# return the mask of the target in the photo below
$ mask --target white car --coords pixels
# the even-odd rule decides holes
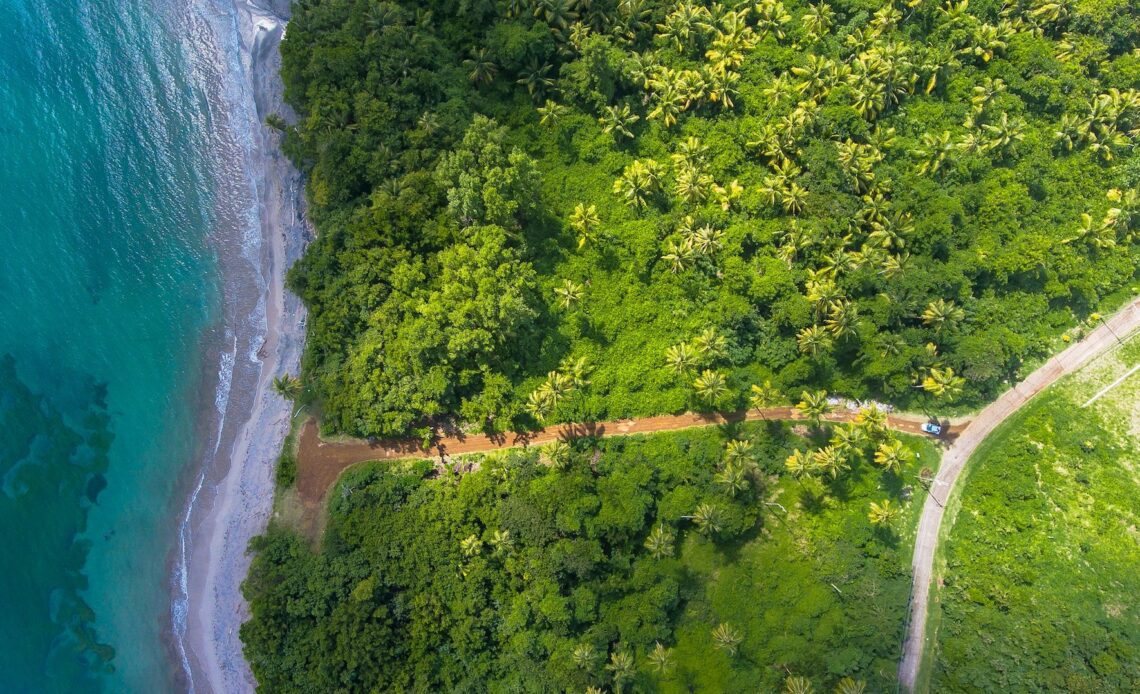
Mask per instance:
[[[926,422],[921,425],[921,430],[933,436],[940,436],[942,432],[942,428],[940,425],[930,422]]]

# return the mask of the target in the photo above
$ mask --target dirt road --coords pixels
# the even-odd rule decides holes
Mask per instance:
[[[1118,341],[1140,328],[1140,297],[1104,322],[1080,341],[1055,356],[988,406],[961,431],[943,455],[941,464],[924,507],[918,528],[913,557],[913,590],[909,628],[899,669],[900,683],[908,690],[914,689],[925,643],[927,611],[932,574],[932,565],[944,511],[944,505],[971,454],[992,431],[1038,393],[1061,377],[1079,369],[1096,357],[1118,345]]]
[[[408,458],[431,458],[545,444],[578,436],[613,436],[654,433],[743,421],[770,420],[804,420],[805,416],[793,407],[774,407],[759,411],[755,410],[726,414],[701,414],[691,413],[593,423],[561,425],[529,433],[498,436],[453,434],[439,436],[430,450],[424,450],[419,440],[408,439],[371,441],[355,439],[327,442],[320,439],[316,423],[312,418],[305,422],[300,433],[297,458],[297,490],[308,521],[322,509],[325,495],[342,472],[351,465],[366,461]],[[895,430],[913,434],[921,434],[920,425],[928,419],[918,415],[888,415],[888,425]],[[857,412],[845,409],[825,415],[825,420],[836,422],[850,421]],[[965,422],[948,427],[944,437],[950,442],[964,428]]]

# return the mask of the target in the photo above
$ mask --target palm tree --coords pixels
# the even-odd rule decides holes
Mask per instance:
[[[850,455],[860,453],[867,444],[867,436],[864,430],[852,422],[844,426],[836,428],[833,432],[830,442],[836,449],[845,455]]]
[[[578,249],[583,248],[588,241],[595,240],[600,221],[596,206],[592,204],[587,207],[584,203],[578,203],[570,217],[570,225],[579,235]]]
[[[1021,119],[1010,119],[1007,113],[1003,112],[1000,118],[996,123],[984,124],[982,128],[987,137],[986,149],[993,150],[999,150],[1003,153],[1012,146],[1024,139],[1025,135],[1025,121]]]
[[[771,32],[777,39],[785,39],[785,34],[782,28],[792,20],[791,15],[787,12],[782,2],[778,0],[760,0],[755,9],[757,16],[757,30],[761,40]]]
[[[540,116],[540,124],[544,126],[554,127],[570,112],[568,108],[552,100],[547,99],[544,105],[536,109]]]
[[[946,301],[940,298],[929,303],[922,314],[922,320],[925,325],[933,328],[936,334],[941,333],[943,329],[953,330],[956,326],[965,316],[964,311],[955,305],[954,301]]]
[[[751,385],[751,392],[749,403],[751,407],[763,415],[763,410],[767,408],[777,406],[783,402],[783,397],[779,389],[774,387],[771,380],[766,379],[763,384],[759,385],[755,384]]]
[[[684,271],[694,259],[696,254],[693,245],[692,239],[686,238],[678,242],[673,239],[667,239],[665,243],[665,251],[662,255],[662,260],[666,261],[669,265],[670,271],[675,274]]]
[[[752,442],[747,440],[731,440],[726,445],[724,459],[726,465],[740,465],[746,467],[752,461],[754,453]]]
[[[578,14],[575,10],[577,3],[572,0],[541,0],[536,6],[533,14],[535,18],[543,20],[557,33],[566,30],[578,18]]]
[[[810,476],[814,469],[811,454],[806,451],[796,449],[785,459],[785,469],[798,481],[806,476]]]
[[[555,288],[554,291],[558,298],[559,304],[564,310],[569,310],[579,302],[583,295],[583,286],[574,282],[569,279],[564,279],[561,285]]]
[[[785,682],[785,694],[813,694],[814,690],[813,686],[810,680],[801,676],[789,676]]]
[[[827,390],[819,390],[810,392],[805,390],[801,394],[801,401],[796,404],[795,408],[801,412],[812,422],[815,427],[819,426],[824,415],[831,411],[831,406],[827,399]]]
[[[874,502],[870,502],[868,517],[871,523],[877,526],[889,526],[893,521],[901,512],[900,508],[892,504],[891,499],[885,499],[881,504]]]
[[[814,41],[818,41],[828,33],[834,22],[835,15],[830,6],[823,2],[813,6],[809,5],[808,10],[801,19],[801,23],[808,36]]]
[[[721,527],[721,514],[719,508],[707,503],[701,503],[696,509],[692,517],[698,527],[698,531],[707,537],[710,537],[720,531]]]
[[[945,131],[939,135],[934,135],[927,133],[922,136],[922,148],[913,150],[912,154],[920,158],[921,162],[917,170],[918,175],[923,176],[936,173],[941,169],[956,147],[951,139],[950,131]]]
[[[591,644],[583,643],[576,646],[572,653],[572,658],[577,666],[580,668],[588,670],[592,668],[597,656],[595,648]]]
[[[866,682],[862,680],[856,680],[848,676],[840,680],[835,687],[835,694],[863,694],[866,689]]]
[[[833,479],[837,479],[839,475],[850,468],[847,458],[844,453],[833,445],[829,445],[813,452],[812,457],[812,463],[814,468],[820,472],[828,475]]]
[[[702,357],[706,362],[713,361],[724,357],[727,349],[727,339],[714,327],[707,327],[697,336],[693,339],[692,343],[694,348]]]
[[[800,351],[813,357],[817,357],[822,353],[830,350],[833,344],[831,336],[823,327],[816,325],[812,325],[797,332],[796,338]]]
[[[891,472],[897,474],[901,471],[902,466],[910,459],[910,451],[898,439],[892,439],[879,444],[874,455],[874,462],[878,465]]]
[[[691,206],[701,205],[707,198],[714,184],[712,177],[694,167],[688,166],[681,166],[676,170],[674,192],[681,201]]]
[[[522,77],[517,80],[518,84],[526,86],[528,92],[536,102],[544,101],[547,90],[553,87],[555,82],[549,75],[553,68],[551,64],[541,64],[537,59],[532,59]]]
[[[478,86],[486,85],[493,81],[498,71],[498,69],[494,62],[490,59],[487,48],[480,48],[470,58],[463,61],[463,66],[469,71],[468,78],[472,83]]]
[[[494,547],[497,552],[509,552],[513,545],[513,540],[510,534],[509,530],[495,530],[492,534],[489,543]]]
[[[540,387],[528,395],[526,408],[539,422],[543,422],[550,415],[554,408],[555,404],[553,394],[547,389]]]
[[[700,354],[687,343],[683,342],[667,348],[665,355],[666,364],[669,369],[675,373],[679,374],[684,373],[697,364]]]
[[[710,406],[717,407],[728,393],[728,389],[725,376],[721,373],[707,368],[693,380],[693,387],[701,401]]]
[[[712,637],[717,648],[724,650],[730,655],[734,655],[743,638],[739,631],[727,623],[721,623],[712,630]]]
[[[557,469],[564,469],[568,466],[572,459],[570,446],[565,441],[557,440],[547,447],[545,455],[550,464]]]
[[[635,123],[640,120],[640,116],[634,113],[628,104],[622,104],[620,108],[616,106],[607,106],[603,111],[603,115],[597,119],[603,127],[603,132],[607,134],[613,133],[633,140],[634,134],[630,128]]]
[[[610,672],[614,685],[615,692],[619,692],[623,689],[624,684],[633,679],[636,673],[633,657],[629,654],[623,651],[616,651],[611,654],[610,661],[606,666],[606,670]]]
[[[650,533],[647,537],[645,544],[646,548],[654,559],[661,559],[673,555],[675,538],[674,532],[662,524],[658,524]]]
[[[836,338],[845,339],[855,334],[858,323],[858,307],[851,301],[845,299],[832,302],[828,312],[828,317],[825,323],[826,327]]]
[[[668,675],[673,666],[672,653],[672,649],[665,648],[660,642],[656,642],[655,646],[650,652],[647,657],[651,668],[660,675]]]
[[[296,377],[289,374],[286,374],[280,377],[275,377],[272,384],[273,390],[279,395],[286,400],[295,401],[300,397],[302,390],[301,381]]]
[[[715,480],[717,484],[723,487],[730,497],[736,498],[737,493],[745,491],[749,486],[747,474],[743,466],[729,463],[716,476]]]
[[[957,376],[951,367],[941,368],[931,367],[927,376],[922,380],[921,387],[938,398],[946,397],[951,400],[961,394],[965,384],[965,379]]]
[[[659,167],[654,160],[635,160],[625,168],[622,175],[614,183],[614,193],[622,196],[628,204],[636,209],[644,208],[647,204],[650,197],[657,192],[659,184]]]
[[[875,439],[883,435],[887,430],[887,414],[874,403],[860,410],[855,419],[855,424],[863,429],[871,439]]]
[[[482,546],[482,542],[477,535],[472,534],[462,540],[460,546],[463,555],[467,557],[472,557],[477,555],[481,552]]]

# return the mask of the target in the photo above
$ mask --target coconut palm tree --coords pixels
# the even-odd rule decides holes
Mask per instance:
[[[703,203],[711,192],[714,181],[710,175],[690,166],[678,167],[675,176],[674,194],[684,203],[691,206],[697,206]]]
[[[902,466],[910,459],[910,451],[896,438],[880,443],[875,452],[874,457],[874,462],[886,470],[896,474],[900,473]]]
[[[823,38],[829,32],[835,21],[835,15],[830,6],[822,1],[815,5],[811,5],[801,19],[801,24],[809,38],[814,42]]]
[[[650,533],[647,537],[645,543],[646,548],[654,559],[660,559],[672,556],[674,551],[675,535],[672,529],[668,528],[662,524],[658,524]]]
[[[707,369],[694,379],[693,386],[698,398],[708,406],[717,407],[728,393],[726,378],[721,372]]]
[[[547,91],[553,87],[555,83],[554,79],[550,77],[550,73],[553,69],[553,65],[540,63],[537,59],[532,59],[522,76],[516,82],[526,87],[528,92],[536,102],[544,101]]]
[[[855,420],[855,424],[864,430],[867,434],[869,438],[876,439],[887,433],[887,414],[874,403],[861,409],[856,416]]]
[[[868,517],[871,523],[877,526],[889,526],[894,520],[901,513],[901,509],[893,504],[890,499],[885,499],[882,503],[870,502]]]
[[[812,325],[797,332],[796,338],[800,351],[813,357],[818,357],[821,353],[829,351],[833,344],[831,336],[823,327],[816,325]]]
[[[540,124],[544,126],[551,127],[556,126],[569,112],[568,108],[552,100],[547,99],[544,104],[536,109],[540,117]]]
[[[602,116],[597,119],[602,126],[603,132],[630,139],[635,138],[631,128],[641,117],[634,113],[628,104],[623,104],[619,107],[615,105],[604,107]]]
[[[606,666],[606,670],[609,671],[614,685],[614,692],[620,692],[626,683],[633,679],[636,673],[635,663],[632,656],[626,652],[620,650],[611,653],[610,661]]]
[[[785,682],[784,694],[814,694],[814,688],[810,680],[801,676],[789,676]]]
[[[715,646],[725,651],[730,655],[735,655],[737,649],[743,638],[739,631],[727,623],[721,623],[712,630],[712,636]]]
[[[302,385],[300,380],[296,377],[289,374],[282,375],[284,376],[274,378],[272,384],[273,389],[278,395],[287,400],[296,401],[300,396],[302,392]]]
[[[715,361],[724,357],[727,351],[727,339],[714,327],[707,327],[692,340],[692,345],[701,357],[707,362]]]
[[[785,38],[784,28],[792,19],[791,15],[786,10],[782,2],[778,0],[760,0],[755,7],[757,18],[757,32],[761,40],[770,33],[780,40]]]
[[[665,648],[660,642],[656,642],[655,646],[646,657],[652,669],[660,675],[664,676],[669,674],[673,667],[673,660],[672,649]]]
[[[940,334],[943,330],[952,331],[965,316],[965,312],[952,301],[947,301],[940,298],[929,303],[922,314],[922,320],[925,325],[934,329],[936,334]]]
[[[827,398],[827,390],[810,391],[805,390],[801,394],[801,400],[794,407],[801,412],[812,422],[815,427],[819,426],[824,416],[831,411],[831,406]]]
[[[938,398],[945,397],[949,399],[953,399],[962,393],[965,383],[965,379],[957,376],[952,368],[948,367],[940,369],[936,367],[931,367],[926,377],[922,380],[921,387]]]
[[[496,552],[509,552],[513,547],[513,540],[510,534],[509,530],[495,530],[492,534],[489,542]]]
[[[981,127],[987,139],[985,149],[992,151],[998,151],[1003,154],[1016,144],[1024,139],[1026,123],[1022,118],[1010,119],[1008,113],[1003,112],[998,122],[985,124]]]
[[[546,448],[545,457],[554,468],[562,470],[566,468],[572,460],[572,450],[568,443],[561,440],[557,440]]]
[[[825,322],[826,327],[836,338],[846,339],[855,334],[858,326],[859,317],[857,304],[845,299],[832,302],[828,310],[828,316]]]
[[[722,522],[719,508],[707,503],[703,503],[698,505],[692,517],[697,526],[699,532],[709,538],[720,531]]]
[[[735,498],[736,494],[746,490],[749,486],[749,482],[746,470],[742,465],[729,463],[716,475],[715,482],[719,485],[723,487],[730,497]]]
[[[810,452],[796,449],[785,459],[785,467],[788,473],[792,475],[798,481],[806,476],[810,476],[815,469]]]
[[[849,423],[842,427],[837,427],[833,432],[830,440],[830,444],[843,454],[849,456],[860,453],[866,445],[868,437],[865,431],[853,423]]]
[[[579,302],[583,295],[583,286],[568,279],[564,279],[560,285],[553,290],[558,298],[558,302],[562,309],[569,310]]]
[[[834,446],[829,444],[829,445],[812,452],[812,462],[814,469],[818,471],[822,474],[827,474],[833,479],[837,479],[840,474],[850,468],[848,460],[845,454]]]
[[[669,265],[671,272],[675,274],[685,271],[695,258],[696,253],[691,239],[686,238],[678,242],[672,239],[665,240],[665,251],[662,255],[662,259]]]
[[[479,554],[482,549],[482,542],[477,535],[472,534],[463,539],[460,544],[461,553],[466,557],[473,557]]]
[[[577,644],[572,653],[572,658],[574,662],[580,669],[591,670],[597,658],[597,650],[590,644],[587,643]]]
[[[588,207],[583,203],[578,203],[569,219],[571,227],[578,233],[579,237],[578,249],[583,248],[588,242],[596,239],[597,231],[600,225],[600,219],[595,205],[591,203]]]
[[[472,57],[463,61],[464,68],[468,70],[468,79],[477,86],[482,86],[491,83],[494,79],[498,71],[497,67],[490,57],[487,48],[480,48],[472,54]]]
[[[746,469],[753,460],[754,451],[752,442],[747,440],[740,439],[727,442],[724,455],[724,460],[726,465],[737,465]]]
[[[944,165],[949,157],[953,152],[955,147],[948,130],[938,135],[926,133],[922,135],[922,147],[911,152],[921,160],[917,172],[920,176],[937,173]]]
[[[749,402],[750,406],[762,414],[764,409],[776,406],[783,402],[783,397],[779,389],[773,386],[771,380],[766,379],[763,384],[752,384]]]
[[[835,687],[835,694],[863,694],[866,689],[866,682],[862,680],[856,680],[848,676],[840,680]]]
[[[614,183],[614,193],[621,195],[630,206],[638,210],[647,206],[649,198],[657,192],[659,188],[660,168],[654,160],[635,160],[625,168],[622,175]]]
[[[677,374],[685,373],[698,364],[701,355],[688,343],[683,342],[667,348],[665,355],[666,366],[673,372]]]

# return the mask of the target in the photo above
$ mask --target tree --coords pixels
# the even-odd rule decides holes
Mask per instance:
[[[743,464],[729,463],[716,475],[716,483],[723,488],[729,496],[734,498],[737,494],[746,490],[749,486],[749,481]]]
[[[753,384],[751,387],[751,393],[749,401],[750,406],[762,415],[765,409],[779,405],[784,401],[782,394],[777,388],[773,386],[771,380],[766,379],[763,384]]]
[[[900,508],[892,504],[891,499],[884,499],[882,503],[870,502],[868,517],[871,523],[877,526],[889,526],[898,516],[901,512]]]
[[[460,544],[463,555],[467,557],[473,557],[479,554],[482,548],[482,542],[477,535],[472,534],[462,540]]]
[[[666,366],[674,373],[679,374],[686,373],[697,364],[700,357],[699,353],[688,343],[683,342],[667,348],[665,356]]]
[[[558,298],[559,305],[565,310],[569,310],[579,302],[583,295],[583,287],[569,279],[564,279],[561,285],[555,288],[554,292]]]
[[[570,217],[570,227],[578,233],[578,249],[582,249],[589,241],[595,240],[600,221],[596,206],[591,203],[588,207],[583,203],[578,203]]]
[[[698,505],[692,517],[698,528],[698,532],[707,537],[711,537],[721,531],[722,515],[719,508],[707,503],[703,503]]]
[[[572,659],[578,667],[587,671],[592,670],[597,657],[597,652],[591,644],[585,643],[576,645],[572,653]]]
[[[833,445],[828,445],[813,452],[812,457],[812,464],[813,468],[823,474],[829,475],[833,480],[838,478],[840,474],[846,471],[850,468],[847,457],[843,452]]]
[[[463,61],[463,65],[468,71],[468,79],[473,83],[481,86],[491,83],[498,72],[498,68],[490,58],[486,48],[479,48],[470,58]]]
[[[785,682],[785,694],[813,694],[814,688],[810,680],[801,676],[789,676]]]
[[[460,146],[442,157],[436,171],[436,178],[447,193],[448,207],[461,226],[492,225],[515,228],[532,211],[539,196],[539,176],[536,163],[517,148],[508,149],[505,142],[507,130],[484,116],[477,114],[465,133]]]
[[[279,395],[286,400],[295,401],[300,397],[302,389],[301,381],[296,377],[289,374],[282,375],[284,376],[274,378],[272,384],[273,390]]]
[[[831,411],[831,406],[827,399],[828,397],[827,391],[823,390],[815,391],[803,391],[801,394],[801,400],[794,407],[811,421],[815,427],[819,426],[824,416]]]
[[[790,474],[799,481],[806,476],[810,476],[815,467],[810,453],[796,448],[787,458],[785,462],[785,467],[789,474]]]
[[[641,118],[634,113],[628,104],[622,104],[620,108],[612,105],[605,108],[602,115],[598,120],[603,127],[603,133],[634,139],[634,134],[630,128]]]
[[[926,391],[932,394],[937,398],[946,398],[952,400],[961,394],[966,382],[964,378],[958,377],[952,368],[948,367],[943,368],[931,367],[926,377],[922,380],[921,387]]]
[[[624,169],[623,173],[614,183],[614,190],[615,194],[621,195],[627,204],[636,209],[642,209],[646,207],[650,198],[659,191],[659,166],[654,160],[635,160]]]
[[[667,649],[658,641],[650,652],[647,657],[651,668],[661,676],[665,676],[669,674],[673,667],[673,658],[672,649]]]
[[[856,680],[849,676],[840,680],[835,687],[835,694],[863,694],[866,689],[866,682],[862,680]]]
[[[615,692],[621,691],[624,685],[631,680],[632,680],[636,673],[633,657],[629,653],[619,650],[611,653],[610,661],[606,666],[606,670],[609,671],[614,685]]]
[[[728,344],[726,338],[714,327],[707,327],[691,341],[693,347],[706,363],[720,359],[724,357],[726,353]]]
[[[934,329],[935,333],[939,334],[944,330],[953,330],[965,316],[965,312],[952,301],[946,301],[940,298],[929,303],[922,314],[922,320],[925,325]]]
[[[706,369],[693,380],[693,387],[698,397],[704,404],[715,407],[720,404],[728,393],[725,375],[717,371]]]
[[[893,439],[880,443],[874,455],[874,462],[878,465],[891,472],[897,474],[901,471],[902,466],[908,462],[911,455],[910,450],[903,445],[901,441]]]
[[[804,328],[797,332],[796,337],[798,347],[802,353],[815,357],[831,349],[833,342],[831,337],[826,329],[818,325],[813,325]]]
[[[674,551],[675,535],[672,529],[658,523],[646,538],[645,547],[654,559],[660,559],[672,556]]]
[[[743,641],[743,637],[738,630],[727,623],[721,623],[712,630],[712,637],[717,648],[725,651],[730,655],[735,655],[739,644]]]

